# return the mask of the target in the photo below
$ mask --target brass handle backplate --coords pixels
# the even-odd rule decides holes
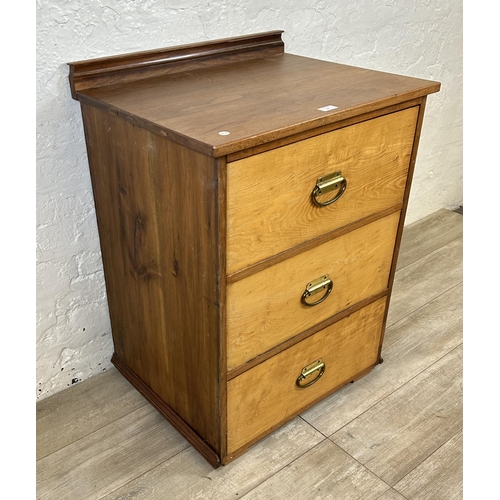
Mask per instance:
[[[302,304],[309,306],[314,306],[319,304],[325,300],[329,296],[331,292],[333,287],[333,283],[327,274],[323,276],[314,280],[307,284],[306,289],[302,295],[301,300]],[[322,297],[314,302],[307,302],[308,298],[321,292],[324,291],[324,293]]]
[[[324,207],[333,203],[339,199],[344,193],[347,187],[347,180],[341,175],[341,171],[330,173],[317,179],[316,185],[311,194],[313,202],[318,206]],[[318,196],[328,193],[338,188],[337,194],[330,200],[322,202],[317,199]]]
[[[296,381],[296,385],[300,388],[305,388],[310,386],[317,382],[321,378],[325,371],[326,366],[321,358],[317,360],[304,367]],[[307,383],[303,382],[315,372],[319,372],[317,376]]]

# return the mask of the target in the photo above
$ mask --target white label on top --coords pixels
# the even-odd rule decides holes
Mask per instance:
[[[318,110],[326,112],[326,111],[330,111],[339,108],[336,106],[330,105],[326,105],[328,106],[325,106],[318,108]]]

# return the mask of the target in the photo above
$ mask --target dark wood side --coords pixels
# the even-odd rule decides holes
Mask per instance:
[[[266,32],[223,39],[132,53],[69,63],[70,69],[69,79],[73,98],[77,99],[77,92],[85,89],[128,82],[207,66],[215,63],[240,61],[253,57],[263,57],[267,55],[280,53],[284,51],[284,44],[281,38],[282,30]]]
[[[219,162],[122,120],[114,114],[83,105],[82,109],[106,283],[115,352],[123,367],[141,381],[139,391],[147,387],[218,454],[221,448],[221,404],[220,379],[222,359],[219,352],[221,343],[221,290],[221,249],[219,217],[225,217],[218,207]]]
[[[217,168],[218,179],[217,182],[218,188],[217,193],[218,197],[217,204],[217,227],[218,241],[217,268],[219,271],[218,279],[219,293],[219,322],[217,326],[219,334],[218,341],[219,369],[219,408],[220,444],[219,454],[222,458],[227,455],[227,355],[226,328],[226,316],[227,312],[226,301],[226,248],[227,226],[227,167],[226,158],[223,157],[215,160]]]
[[[381,355],[388,313],[393,286],[399,252],[406,214],[409,200],[416,160],[423,121],[426,101],[426,95],[420,99],[419,109],[413,145],[403,200],[403,204],[397,233],[395,246],[388,285],[388,297],[386,309],[383,320],[383,325],[379,351],[379,362],[381,363],[383,360]]]

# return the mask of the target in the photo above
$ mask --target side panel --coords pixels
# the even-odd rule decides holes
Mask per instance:
[[[426,95],[421,100],[418,109],[418,113],[416,127],[411,154],[409,168],[406,183],[400,220],[396,237],[395,247],[393,257],[389,279],[389,289],[387,299],[388,306],[385,312],[383,326],[381,341],[379,349],[379,362],[383,361],[381,354],[383,341],[385,333],[385,329],[389,307],[398,259],[401,242],[410,195],[417,156],[421,132],[424,118],[426,102]]]
[[[220,354],[221,294],[220,276],[221,244],[218,237],[219,228],[218,161],[126,122],[113,113],[82,105],[89,160],[94,194],[115,350],[115,364],[122,372],[129,372],[129,378],[151,400],[157,398],[173,412],[219,455],[221,447],[220,419],[221,407],[219,381],[223,359]]]

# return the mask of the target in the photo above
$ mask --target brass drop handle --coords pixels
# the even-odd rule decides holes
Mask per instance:
[[[306,289],[302,295],[301,300],[302,304],[309,306],[314,306],[319,304],[323,302],[330,294],[333,288],[333,283],[327,274],[323,276],[312,281],[307,284]],[[309,297],[310,297],[324,291],[324,293],[319,300],[317,300],[314,302],[308,302]]]
[[[296,381],[296,385],[300,388],[306,388],[312,385],[318,381],[322,376],[325,372],[326,366],[321,358],[317,360],[304,367]],[[304,383],[305,380],[316,372],[318,372],[317,376],[308,382]]]
[[[341,175],[341,171],[330,173],[317,179],[316,185],[311,194],[313,202],[318,206],[322,207],[330,205],[339,199],[344,193],[347,187],[347,180]],[[323,202],[319,201],[316,197],[338,189],[338,193],[330,200]]]

